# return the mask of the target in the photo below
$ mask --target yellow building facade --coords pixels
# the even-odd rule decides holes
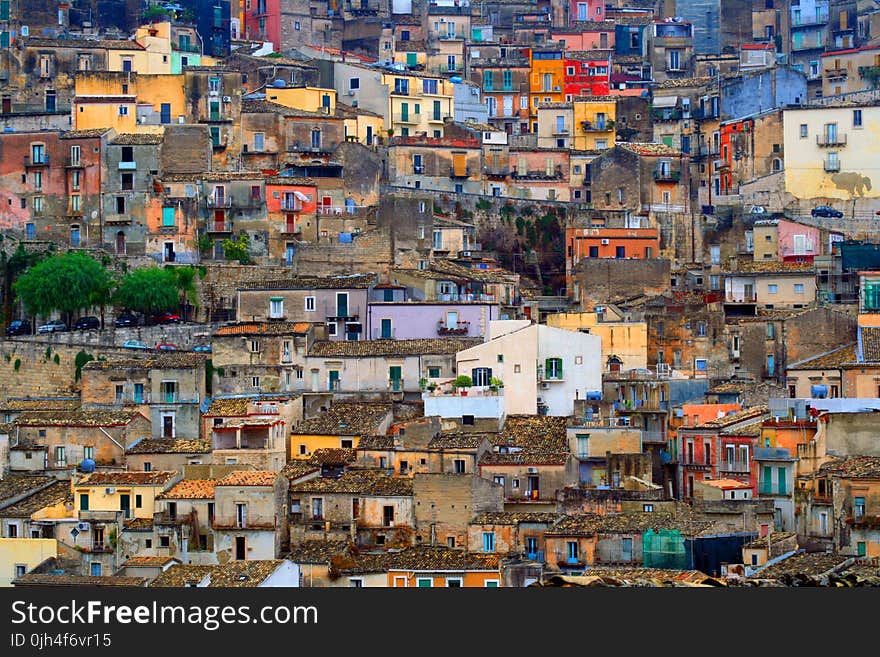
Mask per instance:
[[[385,121],[386,129],[393,130],[393,136],[414,136],[420,132],[425,132],[428,137],[443,137],[444,118],[454,116],[454,92],[452,83],[446,79],[391,73],[383,73],[382,84],[387,86],[389,94],[389,106]]]
[[[647,355],[648,333],[646,322],[600,321],[597,312],[582,312],[580,313],[560,313],[548,315],[546,321],[547,326],[573,331],[583,331],[600,337],[602,341],[602,364],[606,365],[610,357],[615,356],[622,361],[621,370],[647,368]]]
[[[617,102],[615,97],[611,96],[581,97],[573,99],[573,125],[572,148],[576,150],[603,150],[614,146],[616,139],[616,112]]]
[[[0,587],[7,587],[12,586],[12,581],[28,572],[47,559],[57,556],[57,548],[58,544],[56,539],[6,538],[0,538]]]

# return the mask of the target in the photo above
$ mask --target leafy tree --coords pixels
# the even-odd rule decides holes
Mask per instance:
[[[196,243],[198,250],[201,255],[209,255],[213,249],[214,241],[212,237],[207,233],[202,233],[197,238]]]
[[[12,307],[15,296],[13,292],[13,284],[22,273],[45,257],[46,253],[26,251],[23,245],[19,243],[13,254],[8,256],[5,251],[0,251],[0,267],[2,274],[3,319],[7,322],[12,319]],[[0,241],[2,241],[2,235],[0,235]]]
[[[177,279],[173,271],[156,267],[143,267],[132,270],[122,280],[113,297],[113,301],[116,305],[146,314],[167,310],[175,307],[179,302],[180,296]]]
[[[224,239],[222,243],[224,254],[227,260],[236,260],[241,264],[250,264],[250,256],[249,252],[250,238],[246,233],[242,233],[235,239]]]
[[[525,223],[524,219],[520,216],[518,216],[515,221],[517,233],[520,236],[524,235]]]
[[[69,252],[53,255],[33,266],[20,276],[13,286],[14,291],[28,313],[35,316],[40,315],[45,317],[54,311],[59,311],[69,319],[71,314],[81,310],[96,307],[103,307],[109,299],[113,281],[106,269],[94,259],[82,252]]]
[[[181,307],[190,306],[198,308],[198,292],[195,281],[199,275],[198,270],[191,266],[166,266],[166,268],[173,272],[176,287],[178,291],[179,303]]]

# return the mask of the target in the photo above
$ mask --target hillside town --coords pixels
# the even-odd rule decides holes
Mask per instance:
[[[880,0],[184,0],[175,4],[116,0],[0,0],[0,508],[0,586],[287,587],[880,586],[880,321]]]

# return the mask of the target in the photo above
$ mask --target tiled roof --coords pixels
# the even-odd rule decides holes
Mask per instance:
[[[191,173],[163,173],[161,176],[161,182],[178,182],[183,183],[197,181],[224,182],[239,181],[253,181],[258,182],[264,180],[264,174],[259,171],[207,171],[209,172]]]
[[[119,426],[126,425],[138,416],[143,417],[138,411],[84,410],[75,411],[25,411],[15,421],[16,426],[33,426],[37,427],[50,426]]]
[[[265,428],[280,424],[285,424],[284,420],[276,415],[262,415],[260,416],[254,416],[230,418],[212,426],[212,431],[219,431],[236,429],[257,428]]]
[[[860,333],[863,361],[872,363],[876,362],[880,362],[880,327],[861,327]]]
[[[257,587],[283,564],[285,560],[243,560],[241,561],[231,561],[210,572],[210,587],[236,588],[241,587]]]
[[[780,562],[771,565],[754,573],[753,578],[762,579],[775,579],[802,576],[816,576],[838,568],[844,564],[850,557],[843,555],[835,555],[823,553],[804,553],[794,555]]]
[[[76,399],[11,399],[4,401],[0,401],[0,412],[11,412],[33,410],[37,411],[44,410],[74,410],[80,407],[81,402],[79,398]]]
[[[252,399],[243,397],[237,397],[233,398],[213,398],[207,412],[203,415],[208,416],[243,416],[247,414],[248,407]]]
[[[413,492],[413,483],[411,479],[388,476],[384,470],[350,470],[337,478],[316,478],[291,485],[290,492],[295,493],[317,492],[324,493],[341,493],[384,496],[411,496]]]
[[[288,335],[293,334],[302,335],[307,334],[313,324],[306,322],[280,322],[276,323],[264,322],[248,322],[220,327],[212,335],[218,337],[244,335]]]
[[[187,479],[181,481],[174,485],[171,489],[156,496],[156,499],[213,499],[215,494],[215,484],[217,483],[215,479]]]
[[[150,585],[152,587],[171,587],[180,588],[201,582],[205,576],[220,568],[214,565],[175,564],[160,574]]]
[[[519,447],[525,450],[543,452],[568,452],[568,444],[566,431],[568,420],[564,417],[528,415],[508,415],[502,431],[492,441],[495,446],[506,446]]]
[[[564,517],[545,533],[546,536],[592,536],[596,534],[619,533],[643,533],[649,530],[676,530],[685,535],[696,535],[712,527],[712,521],[699,520],[687,515],[676,515],[665,513],[636,513],[603,514],[587,514]]]
[[[562,466],[566,464],[569,456],[567,452],[546,452],[527,450],[504,453],[491,452],[484,455],[480,460],[480,465],[551,465]]]
[[[0,479],[0,500],[8,499],[19,496],[47,485],[52,479],[42,476],[19,476],[15,475]]]
[[[315,357],[347,357],[441,355],[453,354],[481,343],[481,339],[461,338],[421,338],[398,340],[390,339],[364,340],[316,341],[308,354]]]
[[[147,579],[140,577],[100,576],[62,575],[40,574],[34,573],[25,575],[14,580],[13,584],[17,586],[77,586],[100,587],[110,586],[123,587],[142,587],[146,585]]]
[[[215,486],[274,486],[279,473],[274,471],[258,470],[252,470],[250,471],[242,470],[233,472],[216,482]]]
[[[12,505],[0,510],[0,516],[11,518],[15,517],[22,518],[29,518],[34,513],[44,508],[74,501],[68,481],[59,481],[43,489]]]
[[[439,260],[426,269],[413,269],[399,268],[392,270],[392,274],[396,272],[417,278],[428,280],[476,281],[486,283],[511,283],[517,275],[505,270],[484,270],[465,267],[451,261]]]
[[[389,568],[395,561],[396,553],[392,552],[366,553],[361,552],[333,564],[333,568],[339,575],[346,575],[388,572]]]
[[[163,485],[176,476],[178,473],[174,471],[153,471],[149,472],[98,472],[87,475],[77,482],[75,486],[128,485]]]
[[[472,519],[470,524],[483,525],[515,525],[527,523],[552,524],[560,519],[560,515],[555,513],[543,512],[483,512],[478,514]]]
[[[868,478],[873,479],[880,478],[880,457],[870,456],[851,456],[834,460],[823,464],[820,468],[820,472],[831,474],[847,478]]]
[[[123,563],[123,567],[161,567],[171,562],[181,563],[178,559],[170,556],[154,556],[138,555],[128,559],[127,561]]]
[[[833,369],[841,366],[845,363],[850,363],[856,360],[856,344],[850,344],[828,352],[790,364],[786,370],[816,370]]]
[[[722,490],[741,489],[746,489],[751,488],[751,484],[732,479],[714,479],[710,480],[704,480],[700,481],[701,484]]]
[[[291,433],[295,435],[376,435],[381,424],[393,410],[391,404],[379,402],[366,402],[364,403],[342,403],[334,404],[326,411],[297,425]]]
[[[390,570],[427,571],[488,570],[494,571],[499,569],[499,559],[497,555],[468,552],[443,546],[415,546],[392,554],[388,565]]]
[[[618,143],[617,146],[623,149],[641,156],[663,156],[676,157],[685,155],[681,151],[665,144],[661,143],[629,142]]]
[[[354,274],[345,276],[297,276],[287,279],[274,279],[250,283],[238,289],[247,290],[272,289],[288,289],[292,290],[301,289],[367,289],[376,282],[377,278],[375,274]]]
[[[112,358],[104,360],[93,360],[88,362],[83,366],[83,370],[144,370],[167,369],[191,369],[203,366],[208,357],[204,354],[181,352],[171,352],[143,358]]]
[[[314,450],[309,460],[315,464],[329,466],[344,466],[357,460],[357,453],[355,449],[351,448],[320,448]]]
[[[667,569],[614,567],[616,568],[586,569],[583,576],[609,576],[621,579],[631,584],[637,582],[641,583],[650,581],[660,583],[664,582],[681,583],[702,583],[713,578],[698,570],[679,570]]]
[[[153,518],[135,518],[124,521],[124,531],[143,531],[152,532],[153,528]]]
[[[330,114],[319,111],[313,111],[289,107],[278,103],[263,99],[246,99],[242,101],[241,113],[272,113],[287,117],[293,117],[312,118],[326,120],[337,120],[343,118],[339,113]]]
[[[712,83],[716,78],[709,76],[702,76],[704,77],[681,78],[667,80],[655,86],[655,89],[684,88],[702,86]]]
[[[59,136],[60,139],[73,139],[92,138],[96,138],[101,136],[110,130],[110,128],[90,128],[92,129],[72,130],[68,131]]]
[[[694,428],[699,429],[723,429],[744,421],[754,418],[762,417],[768,413],[768,407],[763,405],[744,409],[703,423]]]
[[[792,532],[774,532],[759,538],[743,546],[745,548],[749,548],[753,549],[760,548],[766,548],[768,544],[768,540],[772,544],[796,537],[796,534]]]
[[[758,421],[741,427],[734,427],[722,430],[720,435],[728,436],[757,437],[761,436],[762,432],[763,419]]]
[[[300,176],[294,176],[276,175],[278,176],[266,177],[264,183],[268,186],[278,185],[283,186],[316,187],[316,183],[314,179]]]
[[[762,274],[766,273],[777,274],[812,274],[815,270],[815,265],[811,262],[798,263],[768,260],[769,261],[741,260],[737,263],[736,271],[730,272],[728,276],[735,276],[741,274]]]
[[[320,468],[307,459],[291,459],[281,471],[281,474],[289,479],[293,480],[314,472],[319,472]]]
[[[128,454],[206,454],[212,451],[211,440],[195,439],[176,439],[158,438],[156,439],[144,439],[138,442],[125,451]]]
[[[347,553],[348,547],[348,541],[337,541],[309,540],[298,544],[291,546],[291,550],[286,558],[295,563],[306,564],[306,563],[317,564],[329,564],[331,558],[336,555]]]
[[[162,143],[164,139],[164,133],[121,133],[110,142],[114,145],[158,145]]]
[[[133,40],[93,39],[71,38],[58,39],[35,37],[29,37],[24,42],[25,47],[49,47],[79,49],[111,49],[134,50],[144,50],[144,46]]]
[[[444,432],[430,440],[428,444],[428,449],[472,449],[477,448],[484,439],[488,438],[488,434],[484,433],[448,432]]]
[[[356,451],[377,450],[383,451],[395,449],[395,440],[394,436],[386,435],[370,435],[368,436],[362,436],[359,441]]]

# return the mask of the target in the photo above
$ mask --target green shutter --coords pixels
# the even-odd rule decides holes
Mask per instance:
[[[778,491],[780,495],[787,495],[786,472],[786,467],[780,467],[777,469],[778,483]]]
[[[860,540],[857,544],[857,556],[862,557],[866,557],[866,542]]]
[[[415,52],[410,52],[406,54],[406,62],[407,66],[414,67],[418,65],[418,54]]]
[[[10,33],[7,31],[2,31],[0,34],[0,47],[7,48],[10,46]]]
[[[556,359],[557,363],[557,377],[560,379],[564,378],[563,377],[563,362],[561,358],[557,358],[559,359]]]
[[[9,0],[0,0],[0,21],[9,21],[10,11],[10,4]]]
[[[770,494],[772,491],[772,466],[763,466],[763,472],[760,492],[763,494]]]
[[[175,207],[163,207],[162,216],[162,223],[163,227],[171,227],[175,226]]]

